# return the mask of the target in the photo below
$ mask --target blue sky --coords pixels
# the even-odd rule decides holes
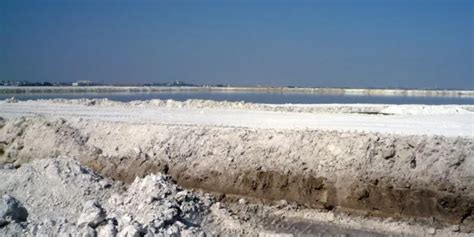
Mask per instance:
[[[215,83],[241,85],[357,87],[459,88],[474,89],[474,1],[448,0],[313,1],[182,1],[151,1],[73,0],[51,1],[1,0],[0,5],[0,80],[62,81],[90,80],[108,83],[141,83],[180,80],[193,83]]]

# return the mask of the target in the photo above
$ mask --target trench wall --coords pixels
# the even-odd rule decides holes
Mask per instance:
[[[377,216],[431,218],[443,223],[454,223],[472,227],[474,223],[474,144],[471,138],[451,138],[431,136],[406,136],[366,133],[308,130],[281,130],[226,127],[184,126],[121,123],[80,120],[51,120],[39,117],[3,121],[0,130],[0,164],[9,163],[20,165],[33,159],[64,155],[76,157],[83,163],[108,177],[130,183],[135,177],[157,172],[169,173],[182,186],[229,194],[233,194],[268,199],[285,199],[309,206],[328,209],[337,208],[345,211]]]

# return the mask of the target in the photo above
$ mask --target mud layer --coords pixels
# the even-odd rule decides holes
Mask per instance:
[[[432,219],[440,224],[460,224],[463,231],[471,231],[474,226],[473,210],[474,206],[474,144],[471,138],[450,138],[435,136],[409,136],[366,133],[308,130],[286,130],[237,128],[232,127],[137,124],[76,119],[51,119],[39,117],[4,120],[0,132],[0,164],[10,163],[17,165],[36,159],[62,155],[77,157],[84,164],[110,178],[130,183],[138,176],[143,177],[148,174],[159,172],[168,173],[182,186],[229,194],[276,200],[284,199],[312,207],[341,210],[346,212],[386,217]]]

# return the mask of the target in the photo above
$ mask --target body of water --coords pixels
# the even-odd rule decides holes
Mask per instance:
[[[96,99],[107,98],[111,100],[126,102],[134,100],[141,100],[160,99],[164,100],[171,99],[179,101],[184,101],[190,99],[197,99],[221,101],[241,101],[257,103],[280,104],[288,103],[297,104],[313,104],[348,103],[389,104],[424,104],[431,105],[454,104],[474,104],[474,98],[448,97],[424,97],[402,96],[358,96],[336,95],[303,94],[281,93],[269,93],[213,92],[126,92],[116,92],[112,93],[38,93],[0,94],[0,100],[14,97],[18,100],[55,99],[55,98],[74,99],[84,98],[91,99]]]

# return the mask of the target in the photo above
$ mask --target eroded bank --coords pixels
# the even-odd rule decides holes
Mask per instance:
[[[0,162],[18,165],[36,159],[55,157],[61,155],[77,157],[82,163],[108,177],[126,182],[132,182],[136,176],[142,177],[150,173],[161,172],[169,174],[181,185],[188,188],[274,200],[285,199],[311,207],[340,210],[346,212],[372,216],[386,216],[398,218],[417,218],[424,220],[433,218],[441,224],[460,224],[466,232],[474,227],[474,217],[472,212],[474,205],[474,144],[471,138],[450,138],[438,136],[409,136],[368,133],[310,130],[254,129],[236,127],[165,125],[99,121],[83,119],[53,119],[38,116],[4,121],[0,133]]]

